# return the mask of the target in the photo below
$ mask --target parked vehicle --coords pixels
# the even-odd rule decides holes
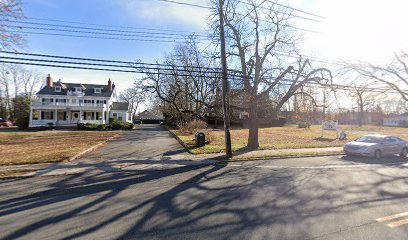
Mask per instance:
[[[356,155],[379,158],[383,156],[389,156],[397,154],[401,156],[407,157],[408,153],[408,142],[399,138],[395,136],[379,135],[366,135],[346,144],[344,147],[344,152],[348,155]]]
[[[133,122],[134,124],[138,124],[138,125],[142,124],[142,121],[140,120],[134,120]]]
[[[8,127],[13,126],[13,123],[11,121],[4,119],[0,119],[0,126]]]

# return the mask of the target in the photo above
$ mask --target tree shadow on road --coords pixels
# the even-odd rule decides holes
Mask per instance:
[[[394,183],[408,183],[405,175],[395,175],[391,172],[385,172],[379,168],[365,169],[346,177],[329,169],[297,170],[282,169],[278,172],[253,168],[235,168],[217,164],[206,166],[187,166],[164,170],[88,175],[74,175],[50,182],[46,189],[19,197],[13,197],[0,201],[0,218],[4,223],[8,218],[15,219],[23,215],[27,217],[17,229],[5,229],[0,237],[6,239],[27,238],[40,231],[47,237],[65,239],[94,238],[97,233],[104,238],[125,239],[129,238],[142,239],[160,238],[173,239],[188,238],[229,239],[247,239],[259,228],[267,226],[269,231],[257,233],[259,238],[270,238],[272,232],[276,230],[273,225],[296,225],[292,237],[302,239],[314,237],[309,229],[308,220],[317,217],[330,219],[331,214],[356,210],[387,204],[391,201],[408,199],[408,193],[395,191]],[[88,220],[80,222],[80,217]]]

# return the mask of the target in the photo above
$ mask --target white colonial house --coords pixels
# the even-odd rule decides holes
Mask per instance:
[[[109,78],[107,85],[88,84],[68,83],[64,83],[60,80],[56,82],[53,81],[50,75],[48,75],[45,87],[39,91],[31,102],[29,127],[37,127],[53,125],[54,126],[74,126],[80,123],[108,124],[110,118],[115,119],[119,122],[132,122],[132,117],[130,112],[128,103],[124,102],[118,102],[114,85]]]

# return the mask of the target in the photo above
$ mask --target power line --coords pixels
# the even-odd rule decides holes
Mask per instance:
[[[170,43],[174,43],[178,41],[174,40],[166,40],[150,39],[130,38],[107,37],[98,36],[80,35],[65,34],[59,33],[36,32],[20,31],[8,31],[10,32],[24,34],[42,35],[57,36],[69,37],[84,38],[100,39],[111,40],[115,40],[134,41],[155,42]]]
[[[305,20],[314,22],[321,23],[323,22],[322,19],[315,19],[308,17],[306,17],[298,15],[285,12],[284,12],[277,10],[273,10],[274,12],[286,15],[297,18]],[[247,2],[246,2],[239,0],[235,0],[238,2],[247,5],[252,5]],[[272,9],[262,6],[257,6],[261,9],[267,10],[271,10]],[[280,4],[276,4],[275,2],[267,1],[275,5],[283,6],[285,5]],[[286,8],[291,9],[290,7],[286,7]]]
[[[126,73],[131,73],[148,74],[153,72],[142,71],[143,69],[156,70],[155,74],[158,74],[163,76],[182,77],[191,77],[191,74],[180,73],[171,73],[165,72],[169,69],[164,69],[159,67],[153,68],[140,67],[133,70],[128,70],[107,68],[93,67],[75,66],[56,64],[24,62],[25,61],[8,61],[2,60],[1,61],[2,57],[0,57],[0,63],[12,64],[16,64],[45,67],[62,68],[70,69],[87,70],[104,71]],[[325,89],[329,88],[332,89],[337,90],[356,91],[352,86],[336,84],[313,83],[309,82],[304,84],[305,87],[312,87],[316,88]],[[389,89],[373,88],[366,88],[366,90],[373,92],[382,93],[386,92],[390,93],[397,94],[398,92],[387,90]],[[282,82],[278,83],[277,86],[290,86],[295,82],[290,79],[283,79]],[[218,73],[218,75],[210,76],[211,75],[201,76],[206,78],[215,79],[220,79],[221,75],[217,71],[212,73]],[[233,79],[233,80],[237,77],[243,77],[240,76],[228,74],[228,77]],[[97,64],[93,65],[100,66],[107,66],[109,65]],[[31,60],[27,59],[29,61],[37,61],[32,59]],[[74,64],[72,61],[67,64]],[[57,63],[58,61],[48,61]],[[85,65],[90,65],[88,64],[82,64]]]
[[[323,19],[324,19],[326,18],[322,16],[314,13],[309,12],[296,8],[284,5],[279,3],[275,1],[267,0],[267,2],[273,3],[273,4],[287,8],[291,9],[295,11],[309,15]]]
[[[84,27],[67,25],[59,24],[54,24],[37,22],[19,21],[10,21],[11,23],[15,23],[31,25],[47,26],[63,28],[68,28],[79,29],[90,30],[106,32],[112,32],[129,33],[142,34],[163,35],[167,35],[182,36],[186,37],[194,35],[194,36],[207,37],[209,36],[203,32],[196,32],[174,33],[180,31],[164,30],[151,30],[147,31],[144,29],[142,29],[146,31],[136,31],[122,30],[108,28],[104,28]]]
[[[131,65],[135,66],[136,65],[147,66],[168,67],[175,67],[179,68],[188,67],[190,66],[184,66],[168,64],[150,63],[132,61],[128,61],[110,60],[106,59],[84,58],[76,57],[62,56],[54,55],[40,54],[30,53],[16,52],[0,50],[0,53],[10,54],[15,55],[19,55],[30,56],[48,58],[66,59],[73,60],[85,61],[96,62],[101,62],[118,63]],[[221,68],[200,67],[196,67],[192,66],[194,67],[189,67],[194,69],[196,68],[208,70],[217,70],[221,71]]]
[[[171,0],[155,0],[158,1],[165,2],[180,5],[182,5],[194,7],[213,10],[217,9],[209,6],[207,6],[183,2]],[[299,12],[305,14],[323,19],[325,19],[323,16],[301,10],[297,8],[292,7],[281,4],[274,1],[269,1],[271,0],[267,1],[267,2],[283,7],[294,10],[294,11]],[[309,18],[296,15],[296,17],[303,18],[306,20],[318,21],[320,20],[311,19]],[[244,4],[250,4],[242,1],[241,1],[237,1]]]
[[[167,2],[165,3],[170,3],[174,4],[187,6],[200,8],[205,9],[214,9],[214,8],[207,6],[196,4],[189,3],[176,1],[172,0],[157,0],[155,1]]]
[[[156,36],[157,32],[154,36],[150,35],[145,35],[150,33],[145,32],[147,33],[141,34],[134,34],[114,33],[108,32],[86,31],[79,30],[63,29],[53,28],[35,27],[25,26],[19,25],[21,26],[8,26],[12,28],[23,29],[39,30],[46,31],[53,31],[62,32],[75,33],[92,34],[99,35],[116,36],[127,37],[148,38],[169,39],[179,40],[181,39],[185,39],[188,37],[186,36],[176,36],[178,35],[173,36],[168,34],[160,34],[160,36]],[[209,40],[208,36],[207,38],[200,37],[195,37],[199,40]]]
[[[157,0],[155,1],[160,1],[170,3],[181,5],[187,5],[187,6],[203,8],[212,10],[216,10],[217,9],[209,6],[205,6],[201,5],[193,4],[182,2],[170,0]],[[308,32],[315,33],[319,33],[316,31],[303,28],[296,27],[294,26],[286,25],[286,27],[287,27],[303,31]],[[290,15],[296,18],[301,18],[305,20],[311,20],[317,22],[321,22],[321,20],[314,20],[306,17],[302,17],[297,15]],[[239,15],[246,17],[244,16],[246,15],[235,12],[232,13]],[[275,24],[274,22],[266,20],[263,20],[261,21],[268,22]],[[291,14],[287,13],[286,13],[278,11],[277,12],[289,15]],[[238,1],[242,3],[244,2],[240,1]],[[248,3],[243,3],[246,4]]]
[[[157,31],[168,32],[178,32],[182,33],[182,32],[186,33],[190,33],[192,31],[181,30],[167,29],[149,28],[137,27],[127,26],[115,25],[99,24],[93,23],[89,23],[74,21],[69,21],[56,19],[44,18],[28,17],[27,19],[49,22],[55,22],[68,23],[72,24],[90,26],[104,27],[115,28],[126,29],[145,30]]]

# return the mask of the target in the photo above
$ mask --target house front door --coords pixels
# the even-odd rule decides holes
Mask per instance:
[[[80,118],[79,117],[80,113],[78,112],[71,112],[71,122],[74,123],[78,123]]]

